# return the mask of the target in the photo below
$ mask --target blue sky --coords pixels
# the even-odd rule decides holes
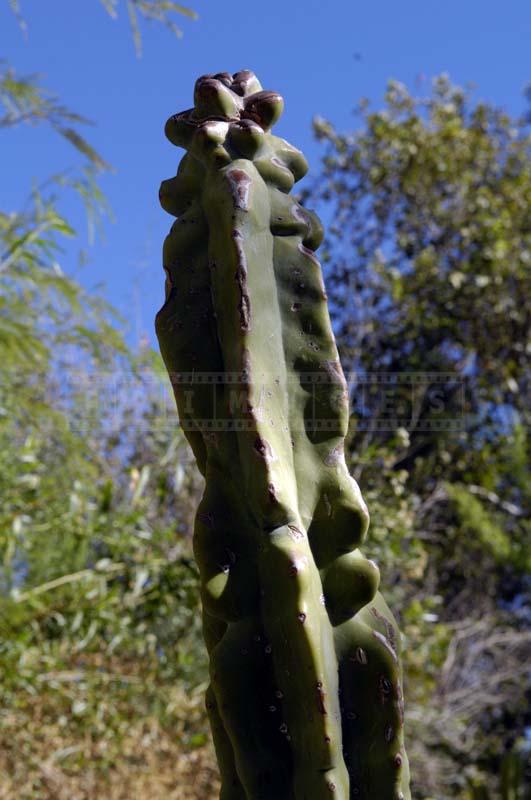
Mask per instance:
[[[110,20],[97,0],[22,0],[21,6],[29,24],[28,38],[23,38],[5,0],[0,0],[0,55],[20,73],[42,73],[44,85],[58,94],[64,103],[97,123],[84,133],[115,170],[100,181],[116,217],[105,224],[104,237],[89,248],[87,264],[81,269],[77,263],[77,250],[88,247],[82,210],[70,201],[67,211],[81,235],[75,246],[65,252],[61,265],[88,287],[104,284],[104,292],[126,317],[131,344],[146,334],[153,341],[153,317],[161,302],[164,284],[159,251],[172,219],[157,206],[159,181],[174,174],[182,152],[166,142],[162,125],[171,113],[190,107],[195,78],[206,72],[235,71],[245,68],[255,70],[264,87],[282,92],[286,103],[285,115],[274,131],[305,151],[313,175],[319,169],[320,147],[312,139],[311,120],[318,113],[343,130],[355,127],[352,109],[363,95],[379,105],[388,78],[398,79],[417,91],[428,90],[431,77],[445,71],[455,83],[474,82],[477,97],[496,103],[516,115],[524,109],[523,88],[531,79],[531,5],[528,0],[445,0],[382,0],[373,3],[350,0],[322,3],[312,0],[275,0],[242,4],[189,0],[200,17],[197,22],[177,17],[185,36],[179,41],[159,25],[143,25],[143,58],[136,58],[124,5],[117,21]],[[30,127],[0,131],[0,209],[17,210],[27,197],[32,181],[42,182],[51,174],[80,163],[75,151],[51,132]]]

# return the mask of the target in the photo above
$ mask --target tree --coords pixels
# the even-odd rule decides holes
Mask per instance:
[[[326,145],[322,173],[305,199],[320,203],[331,222],[326,243],[327,283],[343,360],[356,372],[351,385],[354,415],[351,436],[352,465],[371,510],[373,552],[386,567],[383,579],[409,607],[404,616],[409,664],[410,733],[417,797],[463,797],[468,782],[483,781],[495,788],[504,753],[522,744],[525,721],[522,682],[528,635],[524,630],[525,574],[530,565],[529,528],[523,512],[530,499],[526,482],[525,389],[528,380],[529,264],[531,257],[531,140],[527,123],[487,104],[474,102],[470,91],[454,86],[443,76],[435,80],[431,97],[414,98],[400,83],[390,82],[382,111],[372,111],[364,100],[359,106],[360,128],[342,135],[323,119],[315,120],[315,134]]]
[[[172,0],[126,0],[125,4],[129,18],[132,33],[137,54],[141,55],[142,45],[139,18],[157,22],[165,26],[177,37],[182,36],[182,31],[175,22],[173,17],[176,13],[194,19],[198,19],[195,11]],[[21,30],[25,33],[27,29],[26,21],[22,13],[20,0],[9,0],[9,4],[19,23]],[[116,18],[121,4],[120,0],[100,0],[101,5],[112,18]]]
[[[57,194],[67,189],[76,191],[84,201],[91,226],[107,211],[105,200],[97,184],[97,175],[110,167],[83,135],[80,127],[88,123],[87,119],[63,105],[59,99],[40,85],[38,75],[18,76],[13,68],[0,60],[0,130],[11,130],[22,124],[50,126],[76,149],[83,159],[77,175],[63,174],[51,176],[44,185],[31,190],[26,208],[19,212],[0,210],[0,281],[2,314],[0,318],[0,354],[5,365],[12,357],[17,362],[45,365],[52,350],[62,343],[71,342],[83,347],[98,348],[103,339],[107,347],[124,348],[110,322],[114,312],[100,299],[91,297],[63,272],[58,263],[62,237],[74,237],[74,230],[58,211]],[[177,3],[164,0],[127,0],[126,5],[137,52],[141,52],[139,17],[161,23],[178,35],[182,34],[172,18],[177,13],[196,18],[196,13]],[[18,0],[10,0],[10,5],[23,31],[28,29]],[[117,14],[120,0],[100,0],[106,11],[114,18]]]
[[[42,88],[35,77],[19,77],[6,66],[0,76],[0,129],[10,136],[19,124],[50,125],[83,156],[78,173],[55,176],[31,193],[24,210],[0,212],[0,663],[4,711],[0,725],[0,793],[7,798],[85,796],[106,781],[105,797],[129,787],[129,797],[138,794],[136,767],[144,759],[154,763],[153,792],[166,780],[165,747],[172,746],[171,772],[186,767],[181,749],[204,743],[201,702],[191,691],[205,676],[199,645],[196,580],[189,539],[191,499],[199,493],[199,480],[190,472],[184,439],[161,402],[160,382],[155,377],[158,363],[149,352],[133,353],[125,346],[117,313],[101,298],[87,292],[60,267],[62,241],[77,234],[58,210],[58,202],[69,189],[82,194],[91,221],[106,209],[96,178],[107,165],[81,133],[84,119]],[[176,3],[130,3],[130,10],[159,19],[148,11],[171,15]],[[120,752],[129,768],[118,765],[115,781],[106,774]],[[144,745],[148,736],[162,743],[162,750]],[[108,11],[119,4],[107,2]]]

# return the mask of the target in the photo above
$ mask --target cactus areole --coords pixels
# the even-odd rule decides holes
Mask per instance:
[[[358,550],[368,528],[368,513],[358,487],[348,471],[343,451],[349,413],[348,392],[331,327],[320,265],[314,253],[324,236],[318,218],[289,195],[293,186],[308,170],[303,153],[269,131],[284,109],[281,95],[263,89],[252,71],[202,76],[196,83],[193,108],[170,117],[164,130],[170,142],[186,150],[175,177],[161,183],[160,204],[176,219],[164,243],[163,263],[166,274],[166,301],[156,317],[156,331],[175,394],[180,420],[206,483],[195,521],[194,554],[200,571],[205,641],[209,653],[211,683],[205,698],[221,775],[221,800],[410,800],[408,763],[404,747],[399,632],[391,612],[378,591],[379,569]]]

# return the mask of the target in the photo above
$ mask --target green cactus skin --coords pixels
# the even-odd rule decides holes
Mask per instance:
[[[320,266],[314,254],[324,235],[317,217],[297,203],[289,193],[308,168],[302,153],[268,131],[283,112],[283,100],[276,92],[264,92],[252,72],[203,76],[196,83],[193,109],[171,117],[165,127],[169,140],[187,150],[175,178],[162,182],[159,198],[164,209],[177,218],[164,244],[163,261],[166,274],[166,302],[155,319],[160,348],[172,382],[181,421],[206,484],[194,528],[194,552],[200,570],[205,642],[210,656],[211,683],[206,700],[222,781],[221,800],[410,800],[408,766],[404,746],[399,634],[393,617],[378,591],[379,569],[358,550],[368,527],[368,514],[358,487],[347,471],[343,442],[348,426],[348,393],[331,328]]]

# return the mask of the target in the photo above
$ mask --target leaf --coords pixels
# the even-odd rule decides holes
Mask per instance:
[[[131,499],[131,503],[134,508],[137,505],[145,490],[147,486],[149,480],[150,474],[150,467],[146,464],[141,470],[137,478],[136,478],[134,491]]]
[[[136,10],[136,3],[132,0],[127,0],[127,7],[136,53],[139,58],[142,53],[142,44],[137,15]]]
[[[9,4],[13,13],[15,16],[22,32],[26,36],[27,34],[27,24],[21,12],[20,4],[19,0],[9,0]]]
[[[100,0],[100,1],[109,15],[113,18],[117,18],[117,8],[119,0]]]
[[[90,162],[97,170],[101,171],[110,170],[111,168],[109,164],[105,162],[93,147],[78,132],[71,128],[67,128],[60,126],[54,125],[55,129],[75,147],[80,152],[87,157]]]

